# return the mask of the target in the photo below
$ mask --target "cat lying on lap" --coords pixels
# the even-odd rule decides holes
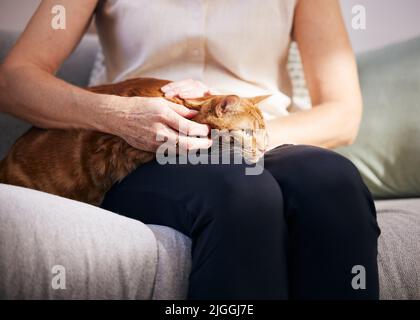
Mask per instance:
[[[156,154],[136,149],[119,137],[95,131],[72,129],[41,129],[33,127],[16,141],[6,157],[0,163],[0,183],[9,184],[34,189],[98,206],[111,186],[120,181],[139,166],[154,159]],[[197,115],[190,120],[209,125],[211,129],[231,131],[230,143],[240,140],[243,157],[254,161],[258,160],[264,153],[267,143],[264,120],[257,105],[267,97],[243,98],[233,95],[210,95],[199,99],[183,100],[177,97],[169,100],[198,111]],[[140,96],[145,97],[165,97],[160,89],[171,81],[146,78],[137,78],[114,84],[93,87],[86,89],[99,94],[110,94],[128,97]]]

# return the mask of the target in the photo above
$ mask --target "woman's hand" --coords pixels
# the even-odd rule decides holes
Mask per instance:
[[[211,139],[208,139],[209,130],[208,126],[188,120],[196,115],[197,111],[191,110],[181,105],[170,102],[163,98],[153,98],[135,97],[133,98],[124,98],[126,106],[120,109],[121,111],[116,110],[117,116],[116,121],[113,125],[114,133],[121,137],[134,147],[142,150],[154,152],[163,143],[162,138],[174,144],[178,144],[181,150],[208,149],[211,145]],[[190,99],[199,98],[214,93],[206,85],[199,81],[190,79],[182,81],[173,82],[161,88],[166,98],[172,98],[177,96],[183,99]]]
[[[153,152],[163,143],[162,138],[174,144],[178,144],[181,149],[185,150],[202,149],[208,149],[211,145],[211,140],[207,137],[209,133],[209,129],[207,125],[200,124],[189,120],[188,119],[196,115],[197,111],[191,110],[181,105],[170,102],[163,98],[128,97],[121,97],[111,96],[110,109],[107,113],[106,119],[107,125],[107,132],[118,135],[135,148],[142,150]]]
[[[191,99],[200,98],[204,96],[212,94],[217,94],[213,90],[207,87],[206,85],[199,81],[188,79],[189,80],[184,80],[170,83],[166,85],[161,88],[162,92],[164,93],[166,98],[172,98],[177,96],[183,99]]]

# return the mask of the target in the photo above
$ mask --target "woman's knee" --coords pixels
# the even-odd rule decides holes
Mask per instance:
[[[279,224],[283,218],[283,200],[282,193],[278,184],[269,172],[264,171],[259,175],[246,175],[245,170],[245,166],[239,165],[230,165],[221,170],[217,167],[213,172],[209,187],[211,191],[205,195],[204,200],[206,209],[201,213],[202,217],[210,222],[217,224],[222,224],[228,228],[245,228],[251,226],[260,228],[274,224]]]
[[[282,188],[293,188],[295,193],[305,196],[309,194],[318,194],[319,196],[326,197],[340,193],[348,193],[358,189],[364,189],[363,181],[358,170],[351,161],[339,154],[333,151],[313,146],[294,146],[286,150],[279,149],[278,154],[274,154],[266,163],[266,167],[276,178],[280,183]]]
[[[309,228],[315,227],[321,230],[325,227],[338,233],[344,230],[373,230],[377,231],[376,214],[372,198],[362,179],[358,170],[351,161],[335,152],[320,148],[305,146],[298,146],[289,151],[288,157],[280,157],[277,166],[283,171],[276,174],[285,197],[286,210],[295,213],[294,218],[297,224],[304,224]]]

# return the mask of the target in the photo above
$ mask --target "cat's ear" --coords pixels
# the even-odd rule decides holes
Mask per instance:
[[[221,98],[214,102],[216,103],[216,104],[214,109],[216,114],[218,117],[222,117],[225,113],[232,111],[234,111],[236,107],[240,104],[240,98],[237,96],[233,95],[229,95]]]
[[[203,105],[210,97],[202,97],[204,98],[191,99],[187,99],[183,100],[183,102],[184,106],[190,109],[196,109],[194,110],[200,109]]]
[[[262,96],[258,96],[249,98],[246,99],[249,101],[254,105],[258,105],[257,106],[263,102],[264,101],[271,97],[273,95],[260,95]]]

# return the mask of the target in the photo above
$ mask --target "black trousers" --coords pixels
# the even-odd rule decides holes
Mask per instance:
[[[378,299],[377,241],[380,231],[377,224],[374,203],[355,166],[348,160],[334,152],[315,147],[284,145],[265,154],[264,171],[259,175],[245,175],[245,165],[184,164],[170,165],[160,165],[154,161],[142,166],[110,190],[101,207],[126,216],[140,220],[144,223],[170,226],[191,237],[193,242],[189,294],[190,299]],[[353,266],[362,266],[365,273],[353,273]],[[352,284],[355,276],[359,284],[365,282],[365,286],[359,289]]]

